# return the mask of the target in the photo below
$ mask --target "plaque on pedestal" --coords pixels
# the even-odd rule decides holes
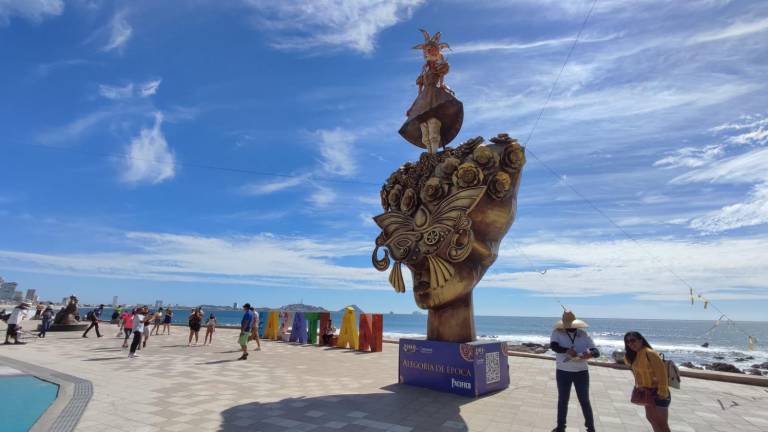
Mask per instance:
[[[508,387],[510,383],[506,350],[506,343],[481,341],[465,343],[446,342],[417,339],[401,339],[399,343],[399,383],[407,384],[470,397],[477,397],[487,393],[502,390]]]

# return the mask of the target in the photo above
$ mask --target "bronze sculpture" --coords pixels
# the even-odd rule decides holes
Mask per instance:
[[[54,325],[70,325],[79,324],[79,321],[75,317],[79,315],[78,310],[78,301],[77,296],[71,295],[68,302],[66,306],[57,312],[54,319]]]
[[[440,146],[444,146],[451,142],[457,135],[463,122],[463,103],[454,97],[454,93],[444,82],[444,78],[449,70],[449,65],[442,55],[441,50],[450,46],[446,43],[440,42],[441,33],[437,32],[432,37],[426,30],[421,30],[425,42],[415,46],[414,49],[421,49],[425,60],[422,70],[416,81],[418,88],[418,94],[412,105],[406,113],[407,119],[398,132],[407,140],[417,146],[427,149],[430,154],[436,153]]]
[[[408,162],[391,174],[381,191],[381,203],[385,212],[375,217],[374,221],[383,230],[376,240],[371,262],[378,271],[386,271],[394,261],[388,280],[397,292],[406,292],[401,265],[405,264],[412,272],[414,297],[418,307],[428,310],[427,340],[465,343],[476,340],[472,301],[472,290],[497,258],[501,240],[514,222],[520,178],[525,161],[524,148],[514,139],[505,134],[500,134],[485,145],[482,137],[471,139],[454,149],[450,147],[438,152],[432,141],[423,145],[429,150],[415,163]],[[457,134],[463,119],[463,111],[458,115],[443,117],[439,123],[442,146]],[[416,122],[424,119],[411,114],[399,132],[410,142],[419,145],[414,139]],[[425,31],[425,38],[431,47],[439,43],[440,32],[430,39]],[[383,256],[379,259],[379,249],[383,249]],[[418,106],[418,98],[411,110]]]

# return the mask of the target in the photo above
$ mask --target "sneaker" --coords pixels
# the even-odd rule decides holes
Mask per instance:
[[[17,342],[14,342],[14,344],[26,344],[26,342],[19,341],[15,341]]]
[[[248,356],[247,352],[246,354],[245,352],[242,356],[237,359],[238,360],[246,360]]]
[[[257,347],[256,350],[257,351],[261,351],[261,347]]]
[[[82,335],[82,338],[86,338],[89,336],[85,335]]]

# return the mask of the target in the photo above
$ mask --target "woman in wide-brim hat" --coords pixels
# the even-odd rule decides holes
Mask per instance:
[[[577,396],[585,419],[585,427],[588,432],[594,432],[594,420],[589,397],[589,374],[587,360],[599,356],[599,352],[596,348],[594,342],[584,329],[588,327],[587,323],[578,319],[572,311],[566,310],[563,314],[561,320],[557,321],[551,337],[550,348],[556,352],[556,379],[558,391],[558,408],[557,425],[553,432],[565,432],[569,398],[572,384],[575,388]]]

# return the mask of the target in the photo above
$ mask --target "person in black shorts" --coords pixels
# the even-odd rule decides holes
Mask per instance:
[[[198,307],[193,310],[188,320],[190,331],[188,343],[189,347],[192,343],[193,336],[195,340],[195,345],[197,345],[203,317],[201,308]]]

